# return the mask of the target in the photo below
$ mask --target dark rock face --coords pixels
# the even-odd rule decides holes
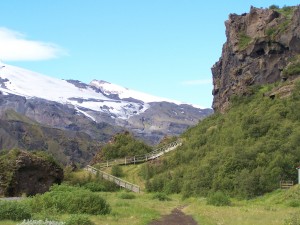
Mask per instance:
[[[300,6],[291,8],[290,13],[283,14],[280,10],[276,11],[268,9],[260,9],[251,7],[250,13],[241,15],[231,14],[225,23],[227,40],[223,47],[221,59],[212,67],[213,81],[214,86],[213,93],[214,97],[213,106],[214,110],[224,112],[228,107],[231,95],[245,95],[249,94],[249,86],[271,83],[289,78],[284,76],[282,72],[290,62],[292,58],[300,53]]]
[[[46,160],[31,154],[27,152],[21,152],[15,162],[16,163],[11,182],[10,183],[5,192],[7,196],[20,196],[23,194],[30,195],[34,195],[39,193],[43,193],[49,190],[50,187],[54,184],[60,184],[63,179],[63,169],[53,162]]]

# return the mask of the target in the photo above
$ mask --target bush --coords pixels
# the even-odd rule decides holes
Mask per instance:
[[[297,200],[293,200],[289,202],[288,201],[288,206],[293,207],[300,207],[300,202]]]
[[[97,194],[83,188],[67,186],[68,185],[62,185],[60,186],[56,185],[51,188],[51,191],[46,193],[42,195],[37,195],[30,200],[29,203],[33,211],[36,212],[46,211],[50,209],[62,213],[79,213],[96,215],[101,214],[106,214],[110,213],[110,207],[108,203],[101,197]]]
[[[299,75],[300,73],[300,61],[298,58],[298,61],[295,61],[291,63],[285,68],[284,67],[283,74],[283,75],[288,76]]]
[[[118,158],[121,158],[129,156],[142,155],[152,151],[152,148],[141,141],[138,140],[133,137],[133,135],[128,132],[124,132],[126,133],[121,133],[114,136],[113,141],[105,145],[102,149],[98,156],[100,158],[106,160]]]
[[[123,177],[124,175],[122,168],[120,165],[115,165],[113,166],[112,167],[111,174],[114,176],[119,177]]]
[[[85,184],[81,187],[83,187],[93,192],[98,192],[105,191],[106,187],[102,184],[99,182],[89,182]]]
[[[123,192],[125,193],[121,193],[119,196],[120,199],[135,199],[136,197],[133,193]]]
[[[31,214],[30,211],[23,202],[17,201],[0,201],[0,220],[12,220],[17,221],[31,218]]]
[[[229,206],[231,203],[230,198],[222,192],[220,191],[218,191],[208,196],[207,203],[208,205],[221,206]]]
[[[268,9],[274,9],[272,10],[276,9],[279,9],[279,6],[277,5],[272,5],[268,7],[270,8]]]
[[[65,223],[63,222],[55,221],[47,220],[43,221],[45,220],[25,220],[21,223],[17,224],[18,225],[65,225]]]
[[[171,200],[166,194],[162,193],[157,193],[153,195],[153,199],[158,199],[160,201],[171,201]]]
[[[90,220],[88,216],[84,215],[76,214],[77,215],[73,215],[66,221],[65,225],[94,225],[94,223]]]
[[[70,172],[72,171],[66,173],[69,174],[65,177],[64,182],[65,184],[73,186],[80,186],[85,188],[93,192],[101,192],[99,191],[106,192],[110,192],[117,191],[120,189],[117,185],[112,182],[102,179],[99,174],[94,175],[90,173],[84,171]]]

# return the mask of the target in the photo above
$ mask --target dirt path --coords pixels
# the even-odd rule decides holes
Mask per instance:
[[[190,216],[184,214],[180,209],[177,208],[173,210],[170,215],[163,216],[161,219],[151,222],[149,225],[198,225],[196,221]]]

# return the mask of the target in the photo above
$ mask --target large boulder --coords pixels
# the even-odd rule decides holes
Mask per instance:
[[[63,169],[54,161],[52,157],[43,153],[30,153],[25,151],[13,150],[8,153],[4,155],[0,156],[0,195],[9,196],[33,195],[46,192],[54,184],[60,184],[63,179]]]

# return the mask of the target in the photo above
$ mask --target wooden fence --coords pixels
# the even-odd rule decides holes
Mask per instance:
[[[294,182],[292,181],[280,181],[280,188],[283,189],[287,189],[291,188],[294,184]]]
[[[119,178],[102,171],[100,169],[103,168],[109,167],[115,165],[126,165],[131,164],[140,163],[155,159],[159,157],[168,152],[175,150],[178,146],[182,145],[182,144],[181,140],[178,140],[169,144],[144,155],[140,155],[132,157],[124,157],[126,158],[112,160],[105,162],[97,164],[97,168],[93,167],[89,165],[86,168],[86,170],[96,175],[96,174],[100,176],[100,177],[104,179],[112,182],[118,185],[119,186],[129,190],[135,192],[139,193],[141,190],[139,186],[131,183]]]
[[[181,140],[178,140],[160,148],[156,149],[153,151],[144,155],[139,155],[131,157],[128,157],[111,160],[97,164],[97,168],[101,168],[110,167],[114,165],[124,165],[140,163],[155,159],[159,157],[168,152],[175,150],[178,146],[182,145],[182,144]]]
[[[104,172],[100,170],[88,165],[86,168],[86,170],[96,175],[98,175],[102,178],[106,180],[110,181],[118,185],[119,186],[134,192],[139,193],[140,191],[140,187],[137,185],[131,183],[119,178]]]

